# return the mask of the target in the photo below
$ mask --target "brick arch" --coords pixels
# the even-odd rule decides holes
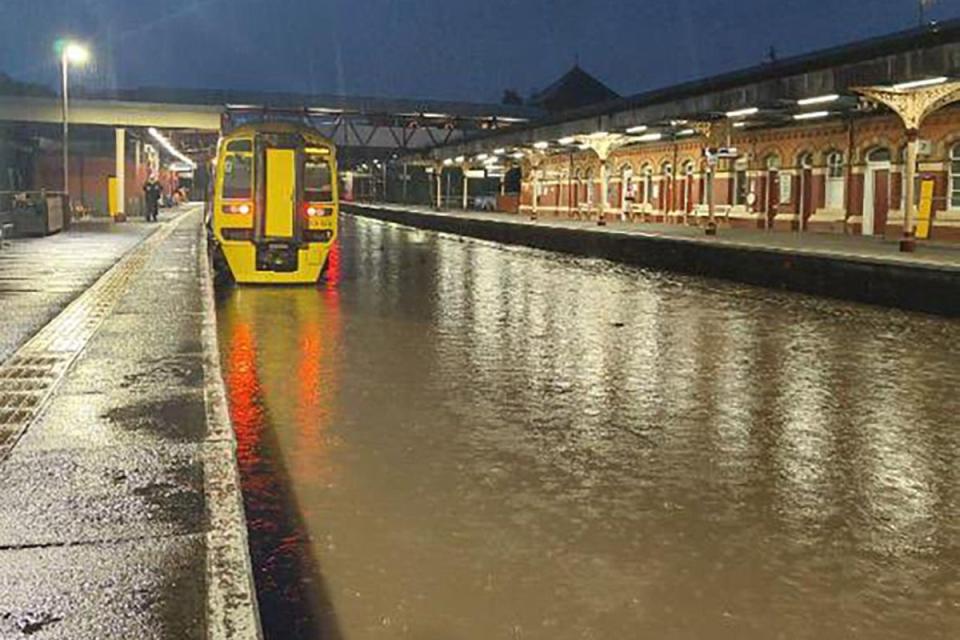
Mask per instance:
[[[796,147],[795,152],[790,160],[790,167],[800,168],[800,158],[805,155],[809,154],[812,158],[812,166],[814,167],[821,166],[822,162],[825,157],[814,146],[808,145]]]
[[[763,147],[756,153],[754,163],[756,168],[762,170],[766,170],[767,166],[766,162],[769,157],[775,155],[780,159],[780,164],[781,168],[786,168],[784,161],[785,155],[779,145],[768,145]]]
[[[874,135],[858,143],[854,150],[856,164],[865,164],[866,160],[867,154],[874,149],[882,147],[890,149],[892,158],[898,145],[892,141],[886,136]]]
[[[935,146],[935,152],[933,155],[933,159],[941,160],[949,162],[950,158],[950,150],[956,145],[960,144],[960,130],[958,130],[945,135]]]
[[[634,159],[629,156],[625,155],[623,156],[616,156],[610,159],[612,162],[618,175],[622,174],[624,168],[629,167],[635,174],[637,171],[637,167]]]

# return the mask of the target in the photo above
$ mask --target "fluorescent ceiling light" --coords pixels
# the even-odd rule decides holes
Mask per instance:
[[[742,128],[744,127],[749,123],[742,121],[738,122],[733,123],[734,128]]]
[[[521,159],[525,156],[524,155],[523,153],[518,151],[511,155],[515,159]]]
[[[502,148],[497,148],[492,152],[496,155],[503,155],[506,153],[506,149]]]
[[[828,94],[830,95],[825,95],[801,99],[797,100],[797,104],[801,106],[806,106],[827,103],[835,101],[841,97],[837,94]]]
[[[639,141],[644,142],[660,141],[663,137],[661,133],[649,133],[640,136],[636,139]]]
[[[738,110],[731,111],[724,114],[729,118],[736,118],[748,116],[756,114],[760,109],[756,107],[751,107]]]
[[[534,143],[533,148],[541,150],[546,149],[549,147],[549,143],[545,141],[541,141]]]
[[[446,166],[450,166],[454,163],[453,159],[448,158],[444,160],[443,163]]]
[[[947,82],[948,78],[943,76],[937,77],[899,83],[892,86],[896,90],[906,90],[941,84]]]
[[[626,134],[635,134],[642,133],[648,129],[648,127],[644,125],[634,126],[626,129]]]
[[[820,118],[826,117],[830,115],[830,111],[816,111],[812,112],[797,114],[793,115],[793,119],[798,120],[804,120]]]
[[[686,129],[676,132],[676,136],[689,136],[694,134],[696,130],[692,129]]]
[[[489,155],[485,153],[481,153],[475,158],[479,161],[483,161],[489,158]]]
[[[458,163],[462,163],[465,161],[465,157],[461,155],[462,156],[458,156],[453,160]]]
[[[156,128],[150,127],[148,130],[149,134],[153,137],[165,148],[168,153],[184,163],[189,164],[190,166],[195,168],[197,166],[195,162],[176,149],[168,139],[159,132]]]
[[[564,137],[558,140],[558,143],[562,145],[569,145],[573,144],[576,140],[576,138],[572,136],[567,136],[569,137]]]

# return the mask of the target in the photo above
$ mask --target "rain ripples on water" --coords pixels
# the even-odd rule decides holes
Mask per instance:
[[[219,310],[220,338],[240,457],[264,622],[270,637],[431,638],[950,638],[960,637],[960,326],[956,321],[629,268],[605,262],[479,242],[348,217],[325,283],[315,289],[242,288],[222,293]]]

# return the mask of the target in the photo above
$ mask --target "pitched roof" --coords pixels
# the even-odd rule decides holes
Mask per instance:
[[[558,112],[596,104],[620,98],[618,94],[575,64],[574,67],[555,82],[545,89],[535,94],[530,98],[529,103],[550,112]]]

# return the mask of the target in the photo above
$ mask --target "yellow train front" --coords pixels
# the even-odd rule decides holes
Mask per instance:
[[[216,251],[237,283],[284,284],[316,283],[324,267],[331,245],[336,240],[339,208],[336,156],[334,145],[317,131],[303,125],[283,122],[268,122],[241,126],[221,138],[217,153],[211,223]]]

